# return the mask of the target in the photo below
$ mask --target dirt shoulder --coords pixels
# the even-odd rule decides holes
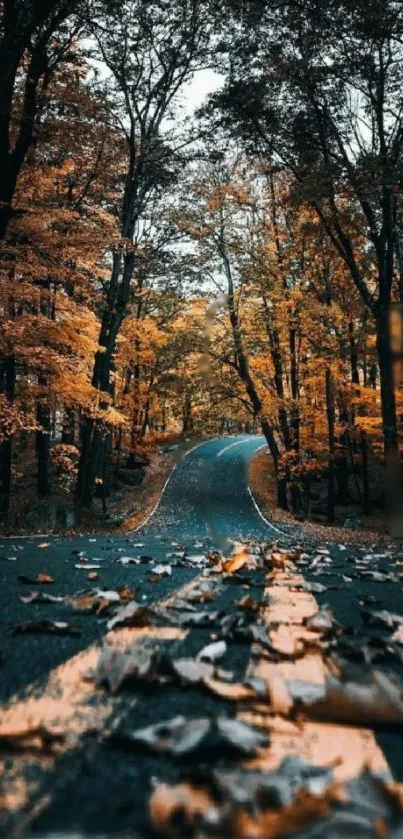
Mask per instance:
[[[365,516],[358,514],[362,526],[349,528],[343,526],[342,522],[351,515],[357,515],[356,511],[345,507],[336,510],[341,524],[328,525],[324,522],[316,521],[296,521],[292,514],[277,507],[276,500],[276,488],[275,475],[272,460],[265,450],[257,453],[251,462],[249,472],[249,486],[261,512],[271,521],[276,524],[297,525],[302,535],[325,541],[332,541],[350,544],[389,544],[393,541],[381,516]]]

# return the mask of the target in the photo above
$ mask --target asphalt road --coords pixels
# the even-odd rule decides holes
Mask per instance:
[[[159,563],[170,563],[170,554],[185,550],[190,556],[214,547],[229,554],[233,540],[299,542],[298,527],[279,530],[262,518],[248,490],[247,467],[254,452],[265,443],[263,438],[246,436],[211,440],[195,448],[180,461],[169,480],[157,509],[137,532],[129,535],[16,538],[0,540],[0,648],[4,664],[0,670],[0,701],[14,703],[23,698],[42,694],[55,668],[102,640],[106,629],[105,616],[76,615],[68,604],[24,604],[19,597],[36,589],[67,597],[91,588],[80,551],[99,573],[98,588],[111,589],[126,585],[136,592],[136,600],[149,604],[164,599],[197,576],[197,568],[172,567],[172,573],[155,582],[149,580],[150,565],[124,565],[122,557],[146,555]],[[169,760],[105,749],[93,735],[52,766],[28,764],[25,781],[33,787],[22,809],[0,815],[0,836],[92,835],[97,836],[150,836],[145,804],[154,777],[170,780],[176,775]],[[318,602],[330,604],[340,622],[350,627],[353,635],[364,631],[359,601],[362,596],[376,599],[376,607],[403,613],[402,583],[354,578],[341,584],[342,575],[349,576],[353,560],[363,548],[328,545],[331,564],[323,573],[307,572],[306,578],[325,584],[327,590],[317,596]],[[137,728],[177,714],[211,713],[223,702],[198,691],[180,692],[169,685],[164,690],[142,695],[128,702],[123,698],[119,709],[126,726]],[[50,619],[79,623],[82,631],[78,637],[26,634],[12,635],[13,628],[20,621]],[[403,736],[397,731],[376,733],[396,779],[403,780]],[[211,637],[208,629],[193,628],[184,640],[168,641],[169,650],[177,656],[193,656]],[[241,678],[247,668],[250,650],[246,643],[233,643],[222,663]],[[244,593],[240,583],[221,589],[213,608],[229,612],[236,598]],[[39,587],[21,579],[33,580],[40,571],[54,577],[53,585]],[[395,553],[376,561],[387,577],[397,559]],[[7,760],[2,780],[6,792],[15,772],[12,758]],[[258,601],[263,591],[257,587],[254,596]]]

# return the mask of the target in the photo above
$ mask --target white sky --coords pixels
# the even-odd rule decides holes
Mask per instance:
[[[182,100],[187,110],[191,116],[204,102],[209,94],[218,89],[224,83],[224,77],[214,71],[206,68],[195,73],[193,79],[182,89]]]

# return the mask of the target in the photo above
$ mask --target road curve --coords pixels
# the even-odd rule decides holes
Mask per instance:
[[[37,572],[49,573],[55,581],[51,588],[52,594],[68,597],[91,587],[82,568],[78,568],[80,550],[93,563],[99,566],[99,586],[104,589],[115,589],[126,584],[139,591],[147,602],[159,599],[185,583],[196,574],[197,570],[177,568],[171,577],[164,577],[156,587],[148,583],[143,565],[123,567],[118,560],[124,555],[146,554],[159,562],[169,562],[169,553],[176,549],[171,543],[191,552],[195,542],[203,543],[204,549],[217,548],[230,552],[232,540],[242,538],[260,540],[280,538],[280,534],[261,518],[248,491],[247,476],[248,464],[254,452],[264,444],[264,438],[248,435],[209,440],[200,444],[179,460],[168,481],[155,511],[133,534],[109,534],[92,536],[46,536],[0,539],[0,648],[4,661],[0,681],[0,701],[15,695],[28,684],[41,681],[58,665],[93,642],[102,640],[105,629],[104,622],[84,619],[80,637],[67,637],[32,635],[12,636],[11,631],[15,623],[31,619],[50,619],[72,620],[71,609],[40,604],[24,604],[20,598],[34,589]],[[21,584],[21,578],[31,582]]]
[[[232,541],[238,539],[264,540],[270,538],[279,538],[282,534],[275,526],[264,520],[251,495],[248,485],[248,466],[255,452],[265,446],[265,440],[263,436],[238,435],[210,440],[195,446],[179,462],[171,474],[155,511],[138,532],[152,539],[156,536],[175,539],[179,537],[182,542],[208,539],[219,549],[228,550]]]
[[[255,451],[266,444],[263,437],[243,435],[209,440],[198,445],[178,461],[153,512],[134,533],[0,539],[0,652],[4,660],[0,672],[0,699],[16,716],[15,729],[30,719],[33,701],[41,703],[45,721],[65,690],[73,727],[84,711],[91,719],[88,737],[48,767],[29,757],[21,763],[6,755],[0,773],[0,802],[19,793],[21,806],[0,812],[0,836],[48,837],[57,836],[129,836],[154,839],[149,830],[146,805],[154,777],[170,778],[170,759],[105,750],[96,733],[118,722],[132,730],[182,713],[186,716],[223,713],[222,702],[200,691],[186,691],[167,685],[155,692],[111,698],[107,691],[97,691],[79,701],[87,659],[105,639],[106,616],[74,612],[69,597],[98,587],[107,591],[129,586],[138,602],[151,605],[181,591],[198,575],[197,567],[184,567],[170,556],[184,549],[193,556],[214,547],[229,553],[233,540],[286,541],[280,531],[263,518],[250,494],[247,477],[248,465]],[[403,561],[394,551],[366,556],[367,547],[328,543],[328,565],[321,570],[302,568],[306,580],[314,584],[318,606],[330,606],[340,624],[346,626],[358,645],[365,642],[367,632],[361,609],[363,600],[394,613],[402,611],[402,584],[387,578]],[[403,780],[403,736],[401,727],[376,730],[376,738],[396,779]],[[80,625],[80,636],[11,634],[15,623],[34,619],[63,621]],[[185,636],[166,642],[173,657],[193,657],[211,638],[210,629],[194,626]],[[221,665],[235,674],[235,681],[244,678],[251,661],[249,644],[234,638]],[[205,607],[230,615],[245,592],[242,581],[234,579],[231,585],[218,585],[213,603]],[[25,603],[20,599],[33,589],[61,596],[56,604]],[[379,581],[354,573],[357,556],[382,572]],[[156,580],[149,559],[170,565],[170,573]],[[43,587],[35,583],[38,571],[52,575],[53,585]],[[98,582],[88,582],[88,565],[98,568]],[[125,564],[122,559],[126,556],[146,558],[138,564]],[[259,584],[253,590],[253,599],[260,601],[265,591]],[[298,535],[298,526],[285,528],[288,536]],[[314,540],[303,542],[312,552]]]

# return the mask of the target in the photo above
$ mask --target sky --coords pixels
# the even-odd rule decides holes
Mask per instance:
[[[195,73],[193,78],[185,87],[182,94],[186,109],[190,115],[203,104],[209,94],[215,91],[223,84],[224,78],[223,76],[210,69],[204,69]]]

